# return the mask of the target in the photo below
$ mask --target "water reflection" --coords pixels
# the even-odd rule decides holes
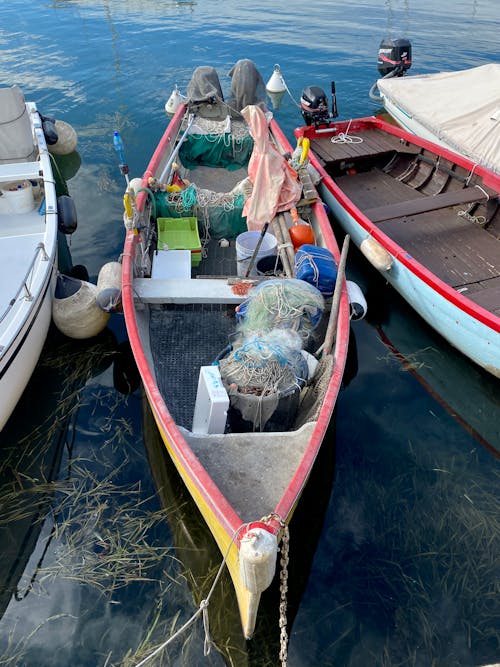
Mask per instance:
[[[139,410],[138,397],[117,395],[114,380],[128,392],[138,387],[132,375],[126,371],[127,350],[109,328],[91,341],[70,341],[52,330],[40,362],[17,408],[2,433],[0,504],[0,533],[2,540],[0,595],[0,662],[7,665],[36,664],[58,665],[136,664],[148,623],[154,623],[166,600],[175,604],[176,596],[172,576],[176,565],[167,547],[164,515],[147,480],[145,455],[136,432],[141,422],[134,423],[134,403]]]

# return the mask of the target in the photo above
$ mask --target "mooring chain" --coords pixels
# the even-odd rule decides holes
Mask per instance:
[[[281,548],[281,556],[280,563],[281,567],[280,578],[280,596],[279,615],[280,637],[280,649],[279,656],[281,663],[281,667],[286,667],[287,663],[288,634],[287,631],[287,603],[288,581],[289,547],[289,530],[288,525],[283,524],[283,534]]]

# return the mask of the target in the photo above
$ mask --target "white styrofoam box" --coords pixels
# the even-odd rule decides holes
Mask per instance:
[[[153,257],[152,278],[164,279],[167,278],[191,278],[191,250],[162,250],[155,253]]]
[[[221,379],[219,368],[214,365],[209,366],[202,366],[200,370],[197,394],[193,419],[193,425],[192,429],[193,433],[208,434],[224,433],[226,422],[227,412],[229,405],[229,397]]]

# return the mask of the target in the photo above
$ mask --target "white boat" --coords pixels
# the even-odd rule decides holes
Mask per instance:
[[[0,89],[0,431],[5,424],[23,392],[39,358],[51,320],[51,308],[56,279],[58,218],[56,193],[49,154],[44,135],[40,116],[34,103],[25,101],[23,93],[17,86]]]
[[[376,84],[385,109],[404,129],[462,155],[500,175],[500,63],[491,63],[464,70],[421,75],[397,76],[379,79]]]

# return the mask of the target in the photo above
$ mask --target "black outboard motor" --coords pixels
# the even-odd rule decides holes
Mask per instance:
[[[301,102],[301,112],[306,125],[316,125],[320,123],[328,123],[329,119],[329,112],[327,98],[325,93],[321,87],[315,86],[308,86],[303,89],[300,102]]]
[[[389,75],[394,76],[403,76],[406,71],[411,67],[411,59],[412,55],[411,48],[411,43],[406,39],[392,39],[386,38],[381,41],[379,48],[377,65],[381,77],[385,77]]]

